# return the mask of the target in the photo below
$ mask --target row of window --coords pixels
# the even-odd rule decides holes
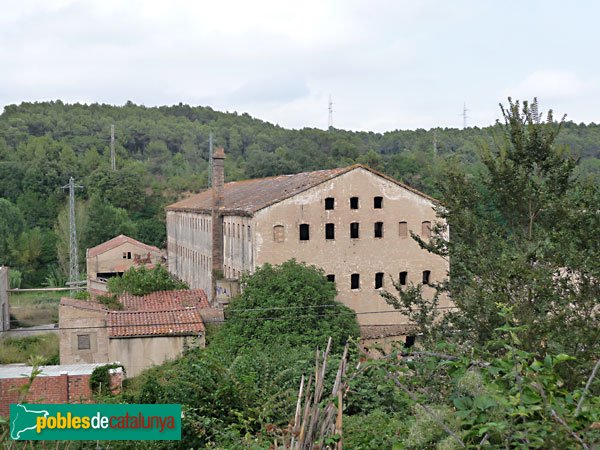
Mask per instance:
[[[248,240],[252,239],[251,238],[251,226],[249,225],[241,224],[241,228],[239,222],[238,224],[226,222],[223,226],[223,234],[225,237],[242,238],[246,235]]]
[[[379,272],[375,274],[374,285],[375,289],[379,289],[383,288],[384,284],[384,272]],[[360,274],[356,273],[350,275],[350,281],[351,289],[355,290],[360,288]],[[408,271],[403,271],[399,273],[398,282],[400,286],[406,286],[408,281]],[[429,285],[431,281],[431,270],[426,270],[422,272],[421,282],[425,285]],[[331,282],[335,282],[335,274],[327,274],[327,280]]]
[[[324,199],[325,206],[325,210],[331,210],[335,209],[335,200],[332,196]],[[373,197],[373,209],[383,209],[383,197],[379,196]],[[349,200],[350,209],[359,209],[359,197],[351,197]]]
[[[299,224],[299,239],[302,241],[310,240],[310,224]],[[273,238],[275,242],[284,242],[284,229],[283,225],[275,225],[273,231]],[[335,240],[335,224],[331,223],[325,223],[325,240]],[[373,233],[375,238],[383,238],[384,230],[384,222],[375,222],[374,224]],[[354,239],[358,239],[360,235],[360,223],[356,222],[352,222],[350,225],[350,238]],[[431,234],[431,222],[429,221],[422,222],[421,236],[425,238],[429,238]],[[399,237],[408,237],[408,231],[407,222],[403,221],[399,223]]]

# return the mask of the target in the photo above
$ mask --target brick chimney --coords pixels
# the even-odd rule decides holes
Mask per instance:
[[[224,201],[224,161],[225,157],[224,148],[220,147],[215,150],[212,157],[213,161],[212,176],[211,185],[212,183],[212,267],[213,271],[212,282],[212,301],[216,302],[216,274],[222,274],[223,270],[223,221],[221,211]]]

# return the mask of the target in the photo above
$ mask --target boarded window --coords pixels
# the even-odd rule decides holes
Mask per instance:
[[[273,237],[274,241],[279,243],[284,242],[284,226],[282,225],[275,225],[273,228]]]
[[[376,222],[374,225],[374,237],[377,238],[382,238],[383,236],[383,222]]]
[[[329,274],[325,277],[327,277],[327,281],[331,282],[335,282],[335,275],[333,274]]]
[[[407,237],[408,235],[407,221],[402,221],[400,222],[399,223],[399,236],[402,237]]]
[[[360,287],[360,275],[358,274],[351,274],[351,289],[359,289]]]
[[[381,209],[382,207],[383,201],[383,197],[379,196],[375,196],[377,197],[374,197],[374,208],[377,209]]]
[[[309,224],[300,224],[299,229],[299,238],[301,241],[308,240],[309,240],[310,236],[309,235]]]
[[[422,282],[425,286],[426,285],[430,284],[431,271],[427,270],[426,270],[422,272]]]
[[[331,240],[335,239],[335,225],[332,223],[327,223],[325,227],[325,236],[327,240]]]
[[[429,238],[431,235],[431,222],[429,221],[423,221],[422,224],[422,229],[421,233],[422,237],[427,238]]]
[[[354,222],[350,224],[350,237],[354,239],[360,238],[359,237],[359,223],[355,222]]]
[[[88,334],[79,334],[81,335],[77,335],[77,346],[78,350],[87,350],[91,349],[90,335]]]
[[[359,198],[357,197],[351,197],[350,200],[350,208],[353,209],[358,209],[359,207]]]
[[[407,285],[407,281],[408,273],[407,271],[403,271],[399,273],[399,283],[401,286],[405,286]]]
[[[334,208],[334,198],[328,197],[330,198],[325,198],[325,210],[333,210]]]
[[[379,272],[375,274],[375,289],[379,289],[383,287],[384,273],[380,272]]]

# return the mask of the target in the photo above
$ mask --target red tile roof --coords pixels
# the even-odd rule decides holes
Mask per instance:
[[[109,337],[126,337],[149,336],[180,335],[196,335],[204,330],[204,324],[198,308],[194,307],[175,309],[167,311],[118,311],[110,313],[108,319],[108,331]]]
[[[109,337],[159,336],[178,335],[196,335],[205,330],[200,310],[210,307],[205,292],[201,289],[187,290],[162,291],[149,294],[145,296],[136,296],[125,294],[118,297],[125,310],[110,310],[102,304],[92,300],[78,300],[62,297],[60,305],[86,310],[105,311],[108,318],[108,331]]]
[[[152,252],[156,252],[160,253],[161,251],[156,247],[145,244],[130,237],[124,235],[120,235],[112,239],[87,250],[87,257],[94,257],[105,252],[124,244],[127,243],[140,247],[147,251]]]
[[[355,165],[347,167],[264,178],[232,182],[224,184],[224,199],[223,212],[245,215],[250,215],[266,207],[279,202],[350,171],[360,168],[367,170],[419,195],[433,201],[434,199],[418,191],[374,170],[362,165]],[[210,212],[212,205],[212,190],[208,189],[198,194],[194,195],[168,206],[167,210],[179,211]]]
[[[192,289],[190,290],[179,290],[155,292],[144,296],[136,296],[129,294],[120,295],[118,299],[123,305],[125,310],[131,311],[168,310],[189,307],[210,308],[205,292],[201,289]]]

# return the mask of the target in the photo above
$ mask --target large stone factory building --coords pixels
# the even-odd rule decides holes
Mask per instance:
[[[408,334],[407,319],[390,307],[380,295],[382,289],[394,291],[391,278],[404,285],[423,283],[425,291],[433,289],[425,285],[446,278],[448,267],[447,261],[420,248],[410,235],[410,230],[427,238],[435,220],[434,199],[367,167],[359,165],[334,169],[234,182],[224,184],[224,149],[218,149],[213,156],[212,188],[173,204],[167,207],[168,261],[169,270],[192,287],[205,289],[214,305],[224,285],[216,279],[236,280],[244,273],[251,273],[263,263],[279,264],[292,258],[320,267],[331,281],[335,281],[339,300],[355,311],[364,337],[373,339],[388,336]],[[448,306],[448,299],[443,299],[441,307]]]

